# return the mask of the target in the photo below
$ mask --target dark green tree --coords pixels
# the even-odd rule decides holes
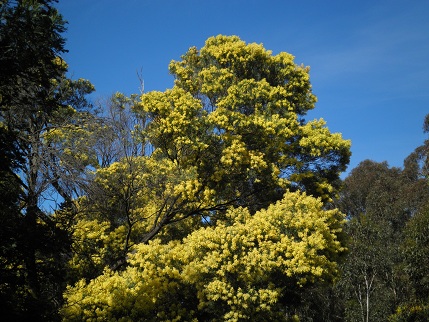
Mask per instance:
[[[72,195],[69,182],[65,180],[64,174],[70,172],[58,168],[61,152],[46,139],[46,134],[55,129],[71,125],[78,126],[75,113],[82,112],[87,105],[85,95],[94,89],[89,82],[81,80],[73,81],[66,78],[67,66],[60,56],[65,52],[62,34],[65,29],[65,22],[54,6],[52,0],[29,0],[9,1],[0,1],[0,100],[0,117],[2,166],[0,182],[1,194],[2,246],[1,261],[2,278],[0,288],[2,298],[7,299],[0,303],[3,318],[12,321],[44,320],[49,321],[58,319],[56,312],[61,301],[61,297],[64,286],[64,265],[69,243],[67,234],[61,230],[46,209],[46,205],[55,208],[59,205],[53,202],[55,195],[66,204],[70,202]]]
[[[427,268],[429,264],[429,205],[416,214],[408,223],[404,232],[403,250],[404,258],[404,268],[410,288],[404,301],[398,305],[395,313],[391,317],[391,321],[400,322],[428,321],[429,317],[429,274]]]
[[[346,297],[344,302],[345,310],[345,319],[351,321],[360,320],[364,321],[377,320],[386,320],[394,311],[398,304],[405,300],[410,292],[406,276],[403,269],[403,258],[401,254],[401,246],[403,238],[403,231],[406,224],[422,207],[429,199],[429,195],[425,180],[416,175],[411,175],[417,171],[410,168],[410,163],[405,162],[405,169],[390,168],[386,162],[380,163],[367,160],[357,166],[344,181],[344,187],[338,202],[340,208],[348,217],[346,231],[349,235],[350,239],[348,256],[343,268],[343,277],[340,284]]]
[[[422,198],[422,207],[414,212],[412,217],[407,224],[404,230],[404,239],[402,243],[403,262],[403,267],[407,277],[410,288],[406,298],[404,302],[400,303],[395,313],[391,318],[391,321],[427,321],[429,318],[429,275],[427,269],[429,262],[429,202],[427,198]],[[408,177],[420,181],[422,185],[411,191],[417,194],[428,190],[428,164],[429,140],[426,140],[423,145],[416,148],[404,162],[405,166],[404,172]],[[429,133],[429,113],[425,118],[423,128],[425,133]]]
[[[20,268],[23,263],[22,257],[18,249],[19,237],[17,234],[17,228],[21,226],[22,219],[20,215],[19,202],[21,195],[19,180],[13,171],[17,166],[21,159],[17,154],[13,142],[13,133],[8,133],[4,127],[0,127],[0,158],[3,162],[0,162],[0,262],[0,315],[7,320],[18,320],[26,301],[25,294],[22,290],[23,281]]]

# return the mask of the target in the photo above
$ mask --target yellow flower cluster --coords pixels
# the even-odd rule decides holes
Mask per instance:
[[[336,210],[325,210],[321,201],[301,193],[287,193],[282,200],[266,209],[258,212],[252,216],[246,208],[231,209],[227,215],[228,219],[214,227],[199,229],[181,241],[176,241],[165,244],[156,241],[136,246],[130,255],[131,266],[121,273],[105,272],[102,276],[88,283],[81,281],[69,288],[65,294],[66,304],[62,310],[66,321],[76,321],[80,319],[91,321],[116,321],[115,316],[127,317],[124,321],[140,319],[167,321],[189,321],[201,316],[212,316],[230,322],[258,317],[270,320],[282,311],[278,300],[286,286],[294,283],[302,287],[319,280],[330,280],[337,275],[336,256],[345,250],[337,236],[341,231],[343,215]]]
[[[338,150],[346,148],[350,148],[351,143],[350,140],[344,140],[340,133],[330,133],[329,129],[325,126],[326,122],[322,119],[318,119],[307,123],[301,129],[302,133],[302,137],[300,141],[300,146],[308,150],[312,156],[321,156],[327,150]]]
[[[151,92],[144,94],[135,110],[148,112],[151,122],[145,133],[155,149],[156,155],[174,160],[184,167],[189,165],[196,166],[200,177],[210,178],[217,183],[227,182],[231,177],[250,182],[271,182],[271,186],[283,186],[288,183],[310,182],[315,188],[310,193],[329,199],[334,191],[333,186],[316,183],[325,179],[315,176],[308,180],[316,167],[311,164],[315,160],[322,170],[333,165],[330,161],[323,163],[331,154],[342,155],[346,161],[349,154],[350,142],[343,140],[340,134],[331,134],[322,121],[302,122],[302,117],[315,106],[316,98],[312,93],[308,67],[295,65],[293,56],[284,52],[274,55],[261,44],[247,44],[235,36],[218,36],[208,39],[200,51],[193,46],[179,61],[171,61],[169,68],[176,78],[174,87],[164,92]],[[301,153],[312,158],[300,158]]]

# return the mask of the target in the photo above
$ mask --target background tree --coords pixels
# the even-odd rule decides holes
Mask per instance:
[[[8,133],[6,127],[0,126],[0,158],[2,161],[0,165],[0,264],[0,315],[7,321],[15,320],[19,321],[24,319],[23,313],[26,309],[27,303],[31,301],[31,297],[25,291],[26,283],[22,273],[22,267],[24,260],[19,248],[20,236],[20,229],[22,224],[22,220],[19,203],[22,191],[20,189],[20,181],[14,171],[22,159],[17,153],[17,149],[14,145],[13,133]]]
[[[343,277],[340,283],[348,297],[344,304],[347,320],[386,320],[389,315],[393,313],[398,304],[406,300],[409,295],[409,285],[404,270],[401,247],[404,237],[404,229],[407,223],[424,205],[429,199],[429,193],[426,181],[419,176],[407,158],[404,169],[394,168],[389,168],[387,163],[379,163],[367,160],[359,164],[344,181],[344,187],[340,195],[338,206],[348,217],[346,231],[350,237],[349,253],[343,268]]]
[[[62,151],[56,149],[45,139],[48,132],[72,122],[75,115],[87,105],[84,95],[93,90],[92,85],[84,80],[73,81],[66,78],[67,65],[61,60],[61,55],[64,51],[64,40],[60,34],[65,30],[63,18],[52,5],[53,1],[39,1],[21,0],[19,1],[2,1],[0,5],[0,50],[2,54],[0,58],[0,124],[5,138],[1,145],[8,144],[11,160],[4,165],[8,168],[4,173],[11,178],[10,184],[18,183],[15,189],[7,190],[10,186],[2,186],[2,194],[20,192],[11,199],[14,209],[2,209],[5,220],[5,231],[13,230],[14,247],[19,260],[13,263],[2,262],[2,266],[10,273],[15,267],[15,277],[19,279],[13,298],[17,300],[14,320],[27,320],[32,319],[55,320],[64,285],[64,256],[69,247],[66,233],[58,228],[55,222],[41,206],[46,199],[51,200],[53,195],[61,196],[65,202],[72,200],[73,196],[66,187],[72,181],[63,181],[67,170],[52,166],[61,164],[59,160]],[[4,283],[1,288],[9,289],[8,283]],[[18,195],[20,203],[15,203]]]
[[[139,96],[135,94],[128,97],[120,93],[114,93],[106,102],[102,103],[101,109],[105,112],[104,120],[108,126],[113,137],[111,142],[104,144],[105,148],[111,148],[110,153],[99,154],[108,157],[101,163],[101,167],[109,165],[124,158],[128,159],[133,157],[146,155],[151,153],[145,134],[146,127],[149,121],[144,113],[136,114],[133,109],[139,104],[140,100]]]
[[[427,270],[429,254],[428,250],[429,242],[429,205],[428,198],[423,198],[421,207],[414,212],[412,217],[407,224],[404,230],[404,238],[402,242],[403,261],[403,268],[406,274],[409,285],[409,291],[406,298],[399,304],[395,313],[391,318],[391,321],[425,321],[429,319],[429,277]],[[427,192],[428,188],[428,140],[426,140],[423,145],[417,148],[405,161],[405,166],[404,173],[409,177],[422,182],[422,185],[419,190]],[[424,132],[427,133],[429,129],[429,113],[425,118],[423,128]]]
[[[429,254],[429,205],[425,205],[427,206],[420,211],[409,221],[405,230],[405,238],[403,243],[404,259],[404,266],[410,285],[410,291],[407,298],[400,304],[391,319],[393,321],[426,321],[429,317],[429,275],[427,270]]]

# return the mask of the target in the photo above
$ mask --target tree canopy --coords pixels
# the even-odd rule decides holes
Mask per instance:
[[[169,70],[175,77],[175,87],[164,92],[151,92],[142,96],[141,103],[136,109],[148,113],[151,120],[148,130],[148,139],[155,148],[155,154],[171,159],[184,167],[190,165],[195,166],[199,176],[205,180],[207,185],[217,191],[239,196],[243,205],[252,203],[264,207],[282,196],[285,189],[301,190],[328,200],[338,187],[338,177],[348,163],[350,142],[342,139],[340,134],[331,134],[322,120],[306,122],[304,118],[306,112],[314,108],[316,97],[312,94],[308,67],[295,65],[292,55],[283,52],[276,55],[259,44],[247,44],[235,36],[220,36],[209,38],[201,49],[190,48],[180,61],[171,61]],[[231,198],[227,196],[218,196],[223,200]]]
[[[181,274],[174,277],[178,297],[190,296],[190,303],[183,306],[176,303],[161,307],[161,302],[135,309],[135,318],[166,320],[183,311],[182,319],[217,319],[221,316],[232,321],[260,314],[261,318],[290,320],[300,309],[288,296],[299,302],[300,286],[331,280],[336,273],[335,260],[343,250],[341,233],[342,217],[336,211],[332,219],[322,219],[328,230],[315,224],[326,215],[322,209],[338,194],[340,173],[348,164],[350,142],[329,131],[323,120],[305,121],[305,113],[313,108],[316,100],[311,91],[308,68],[296,65],[291,55],[284,53],[273,55],[261,45],[247,44],[235,36],[216,36],[208,39],[202,49],[190,48],[180,61],[170,63],[170,71],[175,77],[174,87],[163,92],[154,91],[142,94],[139,100],[127,100],[136,121],[130,130],[132,146],[144,145],[152,147],[148,153],[143,149],[140,154],[129,154],[107,166],[98,168],[85,196],[79,199],[73,229],[73,256],[69,263],[71,275],[77,284],[69,289],[66,296],[68,301],[63,312],[71,319],[81,319],[102,298],[112,290],[98,288],[100,280],[116,285],[115,278],[128,280],[117,289],[129,293],[125,285],[147,274],[162,280],[170,278],[168,274],[157,277],[161,268],[168,266],[175,272],[187,270],[201,260],[196,272],[209,265],[208,261],[219,262],[212,273],[207,272],[200,277]],[[277,220],[280,235],[267,243],[275,245],[265,250],[264,234],[272,234],[264,229],[261,237],[251,235],[252,224],[261,214]],[[165,254],[165,258],[153,257],[153,266],[144,266],[136,273],[136,258],[151,250]],[[113,318],[131,313],[121,305],[133,305],[131,301],[103,311],[90,318]],[[209,246],[192,246],[193,235],[220,234]],[[243,247],[226,250],[224,261],[221,240],[228,240],[230,229],[232,235],[237,235],[231,243],[243,243]],[[230,298],[224,298],[224,309],[215,311],[221,285],[231,290]],[[263,260],[268,260],[266,277],[244,271],[246,267],[263,265]],[[287,207],[273,206],[280,200],[293,200],[304,193],[306,201],[292,201],[290,212]],[[297,232],[291,227],[280,228],[291,221],[302,220],[304,232]],[[165,298],[173,291],[168,284],[165,289],[157,286],[154,296]],[[306,240],[296,247],[294,240],[299,240],[314,228],[313,241]],[[202,295],[205,283],[218,287],[211,294]],[[254,298],[242,308],[237,307],[240,296]],[[274,310],[260,313],[256,309],[261,302]],[[117,103],[126,101],[118,94],[112,98]],[[148,281],[141,294],[154,287]],[[310,252],[301,254],[295,248],[303,247]],[[269,220],[268,229],[274,229],[275,224]],[[176,253],[186,255],[192,257],[180,259]],[[299,209],[298,213],[292,211],[294,202]],[[242,285],[235,284],[231,280],[242,280]],[[243,228],[237,228],[239,217]],[[248,249],[253,244],[259,251]],[[206,252],[209,259],[201,258]]]
[[[352,170],[345,180],[337,205],[349,217],[345,230],[350,239],[348,246],[349,252],[343,267],[344,272],[339,283],[342,296],[347,300],[343,302],[346,320],[360,320],[364,321],[379,320],[387,320],[391,315],[393,321],[409,321],[420,318],[427,319],[427,295],[424,284],[427,274],[423,273],[426,244],[426,218],[429,195],[425,148],[423,146],[418,148],[405,159],[403,168],[390,168],[386,162],[379,163],[369,160],[365,160]]]

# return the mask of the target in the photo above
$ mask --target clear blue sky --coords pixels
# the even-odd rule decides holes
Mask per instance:
[[[173,78],[168,72],[168,64],[173,59],[177,60],[192,46],[202,47],[208,37],[220,34],[237,35],[246,42],[262,43],[275,54],[284,50],[294,55],[296,63],[310,66],[313,91],[319,99],[316,108],[308,115],[308,119],[324,117],[331,131],[343,133],[344,138],[352,140],[352,157],[349,170],[365,159],[388,162],[391,166],[402,166],[403,159],[428,137],[422,131],[423,117],[429,113],[429,0],[362,0],[358,1],[300,0],[217,0],[121,0],[60,0],[57,6],[69,24],[66,36],[69,53],[65,55],[72,78],[87,78],[96,86],[95,98],[108,96],[118,91],[128,94],[138,93],[139,83],[137,72],[142,71],[146,91],[157,90],[162,91],[173,86]]]

